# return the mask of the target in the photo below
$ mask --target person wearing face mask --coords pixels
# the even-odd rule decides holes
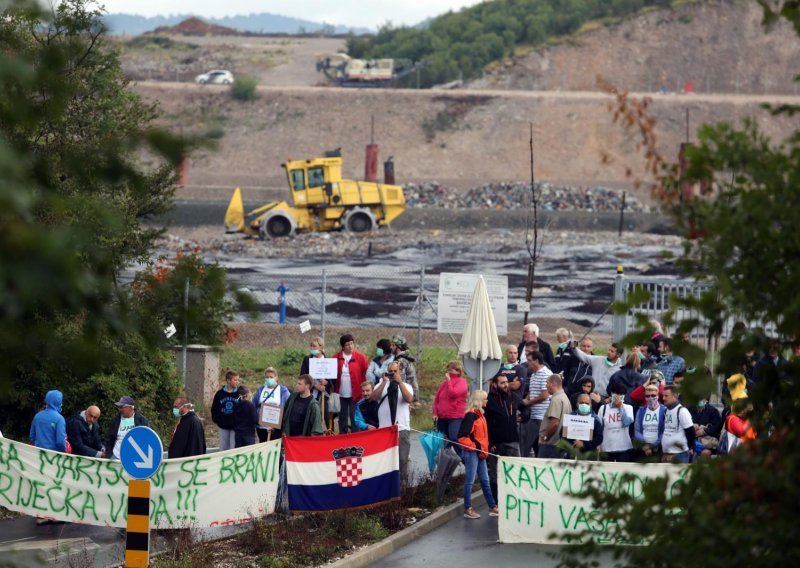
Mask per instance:
[[[572,367],[572,360],[574,356],[572,352],[573,348],[573,337],[572,332],[563,327],[556,330],[555,334],[558,345],[554,359],[554,366],[551,370],[555,373],[561,374],[565,377],[564,371]]]
[[[594,422],[592,430],[592,440],[581,440],[569,438],[564,438],[574,448],[582,452],[590,452],[595,451],[603,444],[604,434],[603,424],[599,417],[592,409],[591,404],[591,400],[588,394],[580,394],[577,400],[578,404],[576,409],[572,411],[571,415],[587,416],[591,416]]]
[[[457,441],[458,434],[465,412],[468,393],[468,382],[463,376],[463,367],[459,361],[449,361],[445,377],[436,393],[433,404],[433,419],[438,431],[443,432],[449,441],[448,445],[452,446],[451,442]],[[453,446],[457,454],[461,454],[459,446]]]
[[[518,364],[519,355],[517,345],[512,344],[507,346],[505,351],[506,361],[501,365],[496,375],[489,381],[495,381],[498,377],[502,376],[506,378],[508,383],[508,388],[512,391],[517,392],[521,396],[528,391],[528,374],[524,365]]]
[[[105,450],[102,445],[99,425],[100,411],[99,407],[92,405],[85,410],[71,417],[66,424],[67,437],[70,442],[74,454],[89,457],[105,458]]]
[[[206,443],[204,429],[201,419],[196,414],[190,399],[183,397],[179,397],[173,402],[172,415],[179,420],[173,432],[168,449],[168,458],[182,458],[206,454]]]
[[[371,381],[374,385],[380,380],[385,373],[390,363],[394,360],[394,356],[391,351],[391,344],[390,340],[385,338],[379,340],[376,344],[376,349],[375,356],[370,363],[366,373],[366,380]]]
[[[324,426],[327,430],[332,431],[335,415],[328,412],[328,397],[333,391],[333,381],[325,379],[313,379],[311,392],[314,399],[319,403],[323,417]],[[305,356],[301,365],[300,375],[304,375],[309,374],[309,360],[313,358],[326,358],[324,342],[321,337],[316,337],[311,340],[310,345],[309,353]]]
[[[611,385],[611,402],[602,406],[598,414],[603,424],[603,441],[601,449],[603,461],[622,462],[630,462],[634,460],[630,429],[634,421],[634,411],[631,405],[625,403],[626,387],[621,381]]]
[[[256,390],[253,396],[253,402],[260,417],[263,404],[271,404],[285,408],[286,403],[291,393],[286,386],[279,384],[278,373],[273,367],[268,367],[264,372],[264,382]],[[257,424],[256,431],[260,443],[263,442],[280,438],[282,434],[281,430],[276,428],[270,428]]]
[[[639,457],[646,457],[659,456],[665,424],[666,407],[659,402],[659,392],[660,386],[655,383],[650,383],[644,387],[645,405],[639,408],[636,414],[634,431],[636,441],[642,444]]]
[[[608,384],[611,376],[621,368],[623,353],[622,347],[613,342],[609,348],[606,356],[594,355],[588,355],[579,349],[573,351],[576,357],[579,361],[590,365],[592,370],[592,377],[594,378],[596,391],[602,398],[606,396]]]

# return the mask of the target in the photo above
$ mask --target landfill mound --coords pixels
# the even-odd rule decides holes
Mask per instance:
[[[530,183],[516,182],[491,183],[470,189],[466,192],[453,190],[434,181],[421,184],[409,183],[404,185],[407,206],[422,208],[443,208],[456,209],[460,208],[481,209],[520,209],[530,207],[532,195]],[[602,187],[581,187],[561,186],[548,183],[536,183],[537,199],[542,210],[548,211],[571,210],[594,211],[620,211],[623,200],[623,191]],[[651,212],[652,208],[628,193],[625,197],[625,209],[632,212]]]
[[[156,35],[161,34],[192,36],[221,35],[240,35],[239,31],[235,29],[208,23],[196,17],[191,17],[173,26],[161,26],[149,33]]]

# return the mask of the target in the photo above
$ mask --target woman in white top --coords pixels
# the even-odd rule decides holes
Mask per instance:
[[[603,424],[603,441],[601,447],[603,461],[624,462],[634,462],[633,448],[630,429],[634,421],[633,406],[624,403],[626,388],[622,382],[612,384],[611,393],[611,402],[602,406],[597,413]]]

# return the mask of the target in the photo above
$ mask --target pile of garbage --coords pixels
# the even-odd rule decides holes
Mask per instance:
[[[519,182],[486,184],[466,191],[457,191],[446,187],[434,181],[421,184],[408,183],[403,186],[408,207],[433,208],[521,209],[530,207],[532,196],[530,183]],[[560,186],[548,183],[536,183],[536,195],[540,208],[545,211],[572,210],[597,211],[619,211],[622,205],[623,191],[602,187],[582,187]],[[632,212],[650,212],[651,208],[629,194],[625,197],[625,210]]]

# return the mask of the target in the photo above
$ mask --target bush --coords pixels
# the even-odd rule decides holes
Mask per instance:
[[[185,327],[188,323],[188,344],[197,343],[209,345],[221,345],[227,341],[229,330],[225,322],[233,319],[234,305],[227,297],[228,291],[225,269],[216,264],[205,264],[199,253],[199,248],[188,254],[178,251],[172,261],[163,256],[152,266],[136,275],[131,287],[134,308],[138,311],[141,321],[157,323],[150,331],[152,341],[163,343],[163,330],[173,323],[178,331],[172,338],[171,345],[182,344]],[[248,295],[235,291],[231,291],[240,305],[249,308],[252,300]],[[188,283],[188,311],[185,305],[185,295]]]
[[[248,76],[238,76],[234,81],[231,92],[234,99],[245,101],[250,101],[257,98],[257,81],[254,77]]]
[[[205,133],[205,137],[211,139],[217,140],[223,138],[225,134],[225,129],[220,125],[216,124],[208,127]]]

